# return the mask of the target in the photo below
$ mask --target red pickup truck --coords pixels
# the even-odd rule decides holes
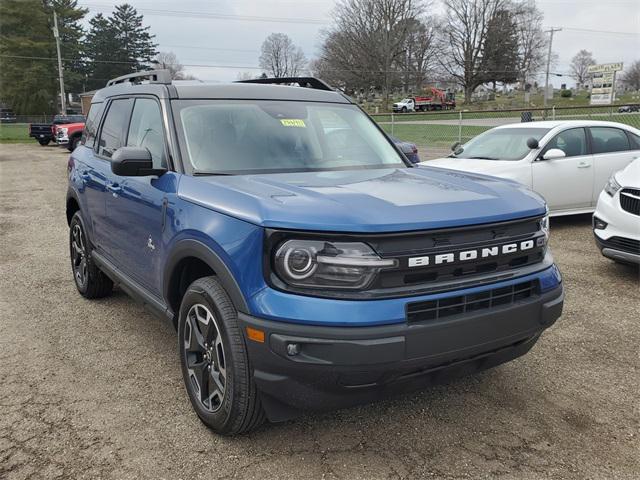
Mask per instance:
[[[71,153],[76,147],[81,138],[85,125],[85,121],[59,125],[54,125],[55,139],[59,146],[65,146]]]
[[[56,127],[60,125],[67,125],[73,123],[86,121],[84,115],[55,115],[51,123],[33,123],[29,125],[29,136],[35,138],[42,146],[46,146],[52,141],[57,141]]]

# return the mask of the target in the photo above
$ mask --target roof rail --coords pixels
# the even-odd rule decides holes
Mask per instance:
[[[164,84],[171,84],[171,75],[169,70],[165,69],[153,70],[133,73],[125,75],[109,80],[106,85],[107,87],[113,85],[127,82],[136,83],[140,83],[144,80],[148,80],[149,83]]]
[[[291,84],[296,83],[301,87],[330,91],[335,91],[332,87],[320,79],[313,77],[283,77],[279,78],[261,78],[237,81],[236,83],[246,83],[269,84]]]

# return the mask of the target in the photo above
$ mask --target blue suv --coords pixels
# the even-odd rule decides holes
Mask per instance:
[[[217,433],[235,434],[251,430],[265,419],[282,422],[307,410],[330,409],[371,401],[387,394],[420,388],[443,379],[492,367],[525,354],[561,313],[564,298],[561,278],[548,247],[548,218],[544,200],[520,184],[481,175],[414,166],[372,120],[347,97],[314,78],[265,79],[227,84],[171,82],[167,71],[152,71],[115,78],[93,96],[83,138],[69,159],[66,211],[70,230],[71,263],[78,292],[89,299],[107,296],[116,284],[177,329],[179,354],[187,394],[199,418]]]

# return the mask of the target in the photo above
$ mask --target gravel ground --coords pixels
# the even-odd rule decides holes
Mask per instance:
[[[528,355],[496,369],[414,394],[363,407],[307,417],[286,424],[266,425],[253,434],[229,439],[213,435],[196,419],[183,389],[174,332],[119,291],[102,301],[86,301],[76,292],[69,266],[64,208],[66,152],[58,148],[33,145],[0,145],[0,383],[0,478],[293,478],[559,478],[630,479],[640,477],[640,411],[638,397],[640,382],[640,291],[637,271],[603,259],[594,246],[587,216],[552,221],[552,246],[564,275],[567,297],[564,316],[542,338]]]

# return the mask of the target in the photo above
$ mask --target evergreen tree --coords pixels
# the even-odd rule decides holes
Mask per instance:
[[[143,18],[131,5],[123,4],[116,7],[111,17],[107,18],[102,14],[98,14],[90,20],[90,28],[86,38],[85,47],[87,62],[88,78],[87,89],[102,88],[109,79],[137,71],[148,69],[154,57],[157,53],[153,40],[154,36],[149,33],[149,27],[145,27],[142,22]]]
[[[49,114],[57,111],[57,67],[55,57],[55,45],[47,14],[40,0],[1,0],[0,5],[0,61],[3,65],[0,69],[0,100],[20,115]]]
[[[489,82],[493,83],[494,91],[496,87],[496,82],[502,82],[507,84],[516,82],[518,78],[518,73],[517,68],[519,56],[519,51],[517,26],[512,13],[507,10],[498,10],[488,23],[487,30],[487,34],[482,51],[482,59],[480,68],[484,77],[484,82]]]
[[[118,60],[125,62],[129,62],[129,71],[135,71],[147,69],[152,62],[153,58],[157,55],[156,46],[153,42],[154,36],[149,33],[150,26],[144,27],[142,22],[143,16],[137,14],[137,11],[130,4],[123,4],[116,7],[110,20],[113,29],[115,34],[115,38],[119,45],[118,53],[124,56]]]
[[[90,27],[86,37],[85,46],[85,54],[87,59],[86,70],[88,78],[86,89],[91,90],[103,87],[109,79],[131,72],[129,65],[117,63],[119,58],[124,57],[124,53],[120,51],[120,46],[115,37],[115,32],[112,23],[99,12],[89,21]]]

